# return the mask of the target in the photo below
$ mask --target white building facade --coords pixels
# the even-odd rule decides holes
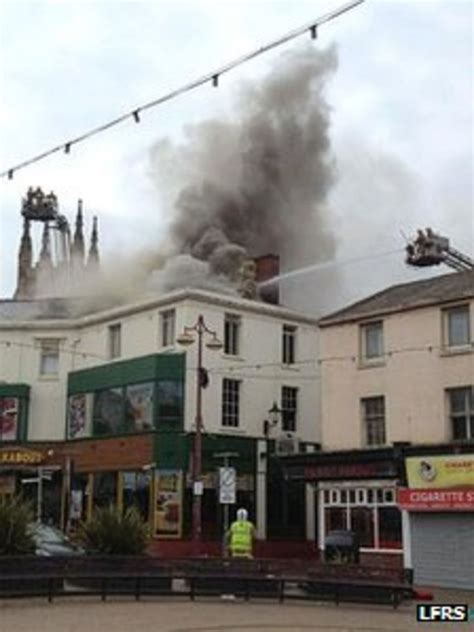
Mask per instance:
[[[202,408],[204,432],[204,523],[209,522],[210,537],[218,533],[211,522],[221,509],[216,503],[216,473],[222,451],[235,452],[234,464],[238,473],[241,460],[246,464],[238,482],[238,500],[249,503],[261,539],[267,539],[269,494],[267,468],[283,434],[287,449],[311,450],[321,440],[318,421],[320,408],[318,389],[314,387],[317,369],[317,328],[314,320],[284,308],[233,296],[197,290],[184,290],[126,305],[73,316],[74,305],[68,301],[3,302],[0,323],[0,396],[2,403],[1,450],[10,450],[3,463],[4,490],[12,489],[12,472],[7,465],[12,456],[12,449],[20,447],[55,453],[43,464],[72,470],[71,491],[82,491],[80,518],[107,500],[126,504],[127,497],[144,481],[141,472],[152,470],[157,476],[150,481],[148,474],[149,496],[143,508],[158,535],[168,536],[163,515],[160,528],[156,505],[160,500],[160,472],[165,488],[171,472],[179,482],[174,501],[170,524],[178,511],[180,527],[170,531],[176,538],[186,533],[189,472],[196,413],[197,342],[185,348],[175,342],[186,327],[191,329],[202,315],[207,328],[223,343],[222,350],[211,350],[205,346],[215,336],[204,334]],[[298,491],[310,500],[302,514],[303,538],[314,536],[314,510],[309,493]],[[291,521],[292,507],[276,511],[281,520]],[[268,412],[274,402],[282,412],[272,421]],[[57,494],[69,493],[60,482]],[[285,539],[285,524],[281,525],[281,538]],[[61,508],[63,523],[68,509]]]

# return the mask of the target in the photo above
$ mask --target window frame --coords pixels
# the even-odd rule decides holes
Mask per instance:
[[[240,356],[241,338],[242,317],[238,314],[232,313],[225,313],[224,318],[223,353],[227,356]]]
[[[119,322],[108,325],[108,356],[109,360],[114,360],[122,357],[122,323]],[[118,339],[118,353],[115,347]],[[118,331],[118,336],[116,339],[115,337]]]
[[[387,445],[387,425],[386,404],[384,395],[378,395],[376,396],[364,397],[360,399],[363,433],[363,443],[365,447],[381,447]],[[382,403],[382,412],[379,411],[368,414],[367,407],[369,403],[375,403],[377,400]],[[377,436],[382,435],[383,441],[372,440],[371,436]],[[374,428],[375,424],[379,424],[382,423],[382,430]]]
[[[297,350],[297,335],[298,327],[287,323],[282,325],[281,337],[282,343],[282,365],[289,366],[296,364]]]
[[[449,429],[449,441],[474,441],[474,385],[463,386],[446,389],[447,414]],[[452,397],[457,391],[458,395],[462,391],[464,391],[464,406],[463,410],[453,410],[452,401]],[[454,419],[464,419],[464,432],[462,437],[455,437],[454,428]]]
[[[176,308],[170,308],[159,312],[159,346],[162,348],[170,347],[175,344],[176,332]]]
[[[298,410],[298,401],[299,391],[298,387],[283,385],[281,388],[281,408],[282,412],[281,417],[282,432],[297,432]],[[293,404],[292,406],[288,406],[288,403]],[[288,417],[285,419],[285,414]]]
[[[39,347],[39,374],[40,378],[56,378],[59,376],[60,360],[60,344],[61,340],[58,338],[42,338],[37,340]],[[46,358],[51,358],[51,357],[55,358],[56,362],[55,370],[51,371],[44,371],[44,362]],[[49,353],[47,352],[49,346]],[[50,351],[54,348],[53,352]]]
[[[242,381],[230,378],[223,378],[222,383],[221,412],[221,427],[238,429],[240,425],[241,385]]]
[[[471,324],[470,320],[471,316],[469,303],[461,303],[442,309],[442,332],[443,350],[448,353],[453,351],[471,349]],[[466,314],[467,335],[465,341],[459,342],[451,342],[451,331],[450,318],[453,314],[462,312]]]
[[[359,361],[362,366],[370,366],[384,364],[385,362],[385,350],[384,321],[380,319],[362,323],[359,327]],[[380,328],[381,340],[381,352],[377,355],[368,355],[368,331],[375,328]]]

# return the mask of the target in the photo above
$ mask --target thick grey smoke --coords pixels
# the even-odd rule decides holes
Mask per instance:
[[[199,283],[197,277],[204,279],[208,275],[233,279],[245,255],[256,256],[271,252],[279,254],[286,269],[329,258],[334,255],[335,241],[327,225],[325,203],[334,179],[334,167],[330,153],[329,128],[329,110],[323,92],[328,76],[337,68],[337,57],[334,47],[321,51],[309,47],[281,56],[268,76],[241,88],[235,115],[228,121],[222,119],[206,121],[186,129],[186,143],[177,146],[164,139],[153,146],[151,174],[159,188],[164,186],[159,174],[170,172],[170,165],[177,165],[185,181],[176,198],[169,227],[170,247],[171,254],[189,256],[179,275],[180,265],[172,266],[173,287]],[[196,275],[189,275],[189,265],[193,259],[208,264],[196,266]]]

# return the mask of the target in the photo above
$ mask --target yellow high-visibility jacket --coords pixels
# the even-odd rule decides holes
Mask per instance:
[[[233,522],[230,528],[230,548],[232,556],[252,556],[252,550],[254,531],[254,525],[249,521],[238,521]]]

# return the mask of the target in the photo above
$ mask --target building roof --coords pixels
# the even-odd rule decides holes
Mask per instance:
[[[117,301],[107,303],[102,299],[83,298],[65,299],[66,298],[32,300],[28,301],[0,300],[0,326],[9,328],[36,325],[40,322],[47,326],[76,327],[123,317],[149,309],[166,307],[184,301],[190,301],[218,306],[226,309],[257,313],[271,317],[304,323],[313,326],[317,326],[317,320],[312,317],[286,308],[282,306],[244,298],[233,294],[227,294],[192,288],[185,288],[160,295],[147,295],[134,302],[118,304]]]
[[[318,321],[321,327],[344,323],[372,317],[461,300],[474,297],[474,271],[465,271],[463,272],[454,272],[419,281],[395,285],[324,317]]]

